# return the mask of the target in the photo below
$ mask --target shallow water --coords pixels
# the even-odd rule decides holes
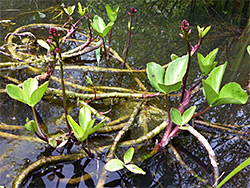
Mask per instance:
[[[227,61],[229,65],[223,82],[236,81],[244,88],[248,85],[249,63],[250,59],[246,52],[239,59],[243,43],[238,39],[243,28],[232,25],[228,22],[221,22],[223,18],[200,12],[200,6],[191,12],[189,8],[177,5],[171,13],[171,2],[165,8],[163,3],[149,3],[138,1],[136,4],[132,2],[119,2],[121,9],[113,33],[112,48],[122,55],[126,33],[128,17],[126,12],[134,5],[137,10],[134,19],[134,28],[128,61],[132,68],[144,69],[147,63],[153,61],[164,65],[170,61],[170,55],[174,53],[181,56],[186,53],[185,42],[178,36],[180,23],[184,18],[189,20],[192,30],[196,34],[196,25],[206,26],[211,24],[212,28],[204,41],[199,52],[205,55],[215,48],[220,47],[217,59],[220,63]],[[176,187],[180,184],[184,187],[197,186],[203,186],[177,162],[170,151],[167,149],[155,157],[138,165],[148,173],[144,176],[127,173],[110,173],[106,181],[108,187]],[[34,173],[24,187],[72,187],[76,186],[83,187],[94,187],[97,183],[103,165],[102,161],[84,159],[67,164],[58,164],[46,167]],[[0,137],[0,184],[10,187],[13,179],[27,166],[38,159],[51,154],[58,155],[55,151],[51,153],[47,144],[24,141]],[[238,135],[196,125],[197,129],[206,137],[215,151],[221,172],[228,173],[243,161],[249,157],[250,146],[249,137],[242,137]],[[63,23],[59,18],[53,21],[48,21],[60,12],[42,12],[47,16],[43,19],[35,9],[42,10],[59,4],[64,1],[42,1],[35,3],[37,1],[14,1],[4,1],[0,11],[1,19],[10,19],[16,24],[8,28],[1,26],[1,46],[7,33],[22,25],[33,23]],[[17,135],[34,136],[23,128],[26,117],[32,118],[32,110],[27,106],[11,99],[4,93],[0,93],[0,123],[12,125],[21,125],[19,130],[0,130],[0,131]],[[244,131],[249,131],[250,115],[249,101],[246,105],[223,105],[210,110],[202,117],[209,122],[238,125],[237,130]],[[209,161],[207,153],[197,140],[188,134],[182,133],[173,141],[173,145],[182,152],[184,161],[199,175],[211,182],[211,176],[201,169],[187,153],[186,150],[209,166]],[[62,118],[63,112],[62,100],[55,98],[45,98],[36,107],[43,130],[49,133],[53,133],[60,129],[65,129],[66,125]],[[100,111],[113,110],[107,115],[114,120],[131,112],[135,104],[134,100],[104,100],[91,104]],[[105,74],[105,80],[103,84],[101,73],[71,70],[66,72],[65,79],[85,86],[85,74],[90,75],[95,85],[104,85],[121,86],[114,78],[114,74]],[[2,76],[9,76],[21,81],[36,75],[24,66],[17,68],[0,68],[0,88],[4,89],[9,80]],[[231,180],[225,187],[250,187],[250,170],[246,168]],[[88,9],[91,15],[97,14],[104,16],[104,3],[92,1]],[[123,83],[122,87],[140,89],[131,76],[124,74],[119,81]],[[195,58],[191,67],[191,78],[197,80],[202,76],[198,72],[198,64]],[[111,142],[112,135],[101,135],[95,139],[98,146]],[[92,52],[89,56],[84,56],[79,60],[85,60],[85,65],[96,65],[95,56]],[[207,102],[199,95],[193,99],[195,105],[201,105],[197,110],[202,110]],[[153,148],[155,140],[139,149],[138,152],[147,153]],[[72,117],[77,117],[79,109],[75,104],[70,103]],[[142,81],[150,91],[154,91],[150,85],[145,75],[139,75]],[[141,129],[135,127],[131,134],[125,136],[132,138],[141,134]],[[159,100],[153,99],[148,103],[155,104],[160,108],[164,107]],[[117,61],[111,60],[109,67],[122,67]],[[148,128],[150,129],[159,124],[159,121],[152,121]],[[116,154],[121,158],[127,148],[119,150]],[[0,54],[1,62],[13,61]],[[52,80],[51,87],[60,88],[60,84]],[[197,38],[194,33],[191,39],[192,44],[196,44]],[[77,1],[65,2],[65,5],[77,4]],[[170,98],[171,104],[178,102],[177,98]],[[79,147],[74,147],[71,152],[78,152]],[[59,71],[55,71],[55,76],[59,76]],[[104,61],[100,66],[105,67]],[[143,154],[137,153],[135,157]],[[104,153],[101,158],[105,157]]]

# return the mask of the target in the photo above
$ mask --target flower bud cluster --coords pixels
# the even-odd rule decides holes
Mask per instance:
[[[189,28],[189,23],[185,20],[183,20],[181,24],[181,29],[182,33],[179,34],[180,37],[186,39],[188,39],[190,35],[192,30],[190,29]]]
[[[132,17],[134,14],[134,12],[135,14],[137,10],[133,7],[131,8],[131,12],[128,12],[129,16],[131,13]]]
[[[49,44],[51,48],[50,47],[50,51],[53,53],[54,52],[59,52],[59,37],[61,36],[58,32],[57,34],[58,30],[56,28],[52,27],[51,27],[49,31],[50,37],[49,35],[49,39],[47,39],[47,41]]]

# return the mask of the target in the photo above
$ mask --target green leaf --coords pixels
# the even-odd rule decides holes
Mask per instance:
[[[102,18],[97,15],[95,15],[93,19],[92,25],[94,29],[95,29],[99,36],[103,38],[103,34],[102,36],[104,30],[106,26],[106,25]]]
[[[198,61],[201,71],[204,76],[208,75],[214,68],[217,64],[218,63],[213,61],[215,60],[218,50],[218,48],[215,49],[211,52],[204,58],[202,54],[198,53],[197,55]]]
[[[157,91],[165,93],[164,90],[162,90],[159,86],[159,84],[162,84],[163,82],[164,75],[165,71],[159,64],[152,62],[151,62],[147,64],[146,72],[147,72],[148,79],[149,79],[151,84]]]
[[[140,174],[145,175],[146,173],[146,172],[142,170],[142,169],[137,166],[133,164],[127,164],[129,165],[124,165],[128,170],[136,174]]]
[[[230,173],[222,180],[216,188],[219,188],[223,185],[236,174],[240,171],[246,167],[250,165],[250,157],[244,161],[239,165]]]
[[[105,164],[105,169],[108,171],[114,172],[120,170],[124,168],[124,164],[121,160],[117,159],[112,159]]]
[[[106,5],[105,5],[108,16],[110,22],[115,22],[116,21],[119,9],[119,6],[117,6],[113,11],[107,3]]]
[[[85,13],[86,9],[85,7],[83,11],[82,9],[82,6],[80,2],[78,2],[78,12],[82,17]]]
[[[176,54],[171,54],[170,59],[171,57],[172,62],[173,61],[179,58]]]
[[[250,56],[250,44],[247,48],[247,51]]]
[[[49,82],[47,81],[44,83],[35,90],[32,94],[30,98],[30,103],[29,105],[33,107],[41,100],[48,86]]]
[[[89,134],[91,134],[95,132],[104,125],[106,120],[104,120],[98,124],[94,126]]]
[[[30,120],[28,121],[27,121],[25,125],[24,125],[26,129],[33,133],[35,133],[37,131],[37,127],[35,121],[34,120]]]
[[[38,39],[37,42],[40,46],[48,50],[49,52],[50,49],[50,45],[49,47],[48,43],[41,39]]]
[[[101,59],[101,47],[100,47],[95,50],[96,54],[97,63],[99,64]],[[97,42],[96,46],[97,44],[97,46],[103,41],[99,40],[101,41]]]
[[[55,138],[50,138],[48,139],[49,145],[50,145],[55,148],[57,147],[57,140],[56,142]]]
[[[72,15],[75,9],[75,5],[71,6],[67,7],[69,8],[64,8],[64,9],[67,15],[68,14],[69,16]]]
[[[227,63],[223,64],[225,65],[221,65],[213,69],[209,76],[206,80],[206,83],[211,86],[216,93],[219,93],[219,91],[221,83],[226,67]]]
[[[182,125],[184,125],[190,121],[196,109],[196,106],[193,106],[191,107],[187,110],[185,110],[182,116]]]
[[[166,94],[176,91],[178,91],[181,87],[182,82],[178,82],[178,83],[172,85],[158,84],[160,88],[165,92],[162,92]]]
[[[33,78],[29,78],[28,80],[24,81],[23,86],[22,86],[24,91],[27,95],[29,98],[30,98],[32,94],[38,87],[38,82],[37,80]]]
[[[86,75],[87,82],[91,85],[93,85],[93,83],[90,77]]]
[[[204,27],[200,28],[201,27],[197,25],[197,27],[199,38],[202,38],[202,33],[204,29]]]
[[[171,62],[168,67],[165,74],[164,84],[167,85],[173,85],[179,82],[181,82],[186,72],[188,61],[188,56],[185,55]]]
[[[102,35],[103,35],[104,38],[109,32],[114,24],[114,22],[109,22],[103,31]]]
[[[84,140],[90,135],[92,128],[94,125],[96,119],[92,119],[92,120],[88,122],[86,129],[84,133],[84,135],[82,139],[82,142]]]
[[[10,97],[14,99],[24,103],[27,104],[29,103],[29,99],[27,95],[24,91],[25,90],[23,90],[17,86],[13,84],[8,84],[6,87],[7,92]]]
[[[181,114],[178,109],[174,108],[171,108],[170,113],[171,120],[177,125],[181,125],[182,123],[182,119]]]
[[[217,100],[211,105],[214,106],[221,104],[244,104],[247,102],[248,98],[248,96],[246,92],[242,89],[240,85],[234,82],[232,82],[223,86],[219,94],[219,96]]]
[[[130,163],[133,157],[134,153],[134,148],[132,147],[130,147],[124,155],[124,157],[123,155],[124,164],[126,164]]]
[[[79,118],[79,123],[84,133],[86,132],[86,127],[87,129],[88,122],[90,122],[92,118],[91,117],[91,111],[89,107],[87,106],[85,106],[80,109]]]
[[[75,137],[80,141],[83,141],[83,139],[82,139],[84,135],[84,133],[80,126],[78,125],[70,115],[67,115],[68,121],[70,126],[74,132]]]
[[[211,28],[211,26],[208,26],[202,33],[202,38],[208,33]]]
[[[203,86],[203,93],[207,101],[209,106],[211,106],[218,97],[219,96],[218,93],[216,93],[214,89],[205,81],[207,80],[202,80]]]

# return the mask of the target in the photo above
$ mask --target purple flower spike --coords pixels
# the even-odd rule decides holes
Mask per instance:
[[[56,47],[55,52],[59,52],[59,49],[57,48]]]
[[[183,20],[181,24],[181,30],[187,32],[188,32],[189,23],[185,20]]]

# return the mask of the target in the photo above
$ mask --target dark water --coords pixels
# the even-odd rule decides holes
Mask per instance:
[[[134,27],[128,61],[132,68],[144,69],[147,63],[153,61],[163,65],[170,61],[170,55],[174,53],[181,56],[186,53],[185,42],[177,35],[180,31],[180,24],[183,19],[187,19],[190,23],[193,33],[190,41],[194,45],[197,41],[196,25],[205,26],[211,25],[212,28],[198,51],[204,55],[218,47],[219,51],[217,59],[219,63],[228,62],[227,72],[222,82],[237,81],[244,89],[248,84],[250,70],[249,65],[250,59],[246,52],[241,52],[244,40],[238,40],[244,28],[244,24],[238,25],[227,17],[215,12],[209,5],[205,11],[205,5],[200,2],[193,7],[188,2],[175,4],[171,2],[159,1],[125,1],[117,1],[121,9],[115,26],[113,30],[113,39],[110,46],[121,55],[127,35],[127,25],[128,17],[127,13],[133,5],[137,10],[134,19]],[[107,179],[107,187],[177,187],[181,185],[185,187],[202,187],[196,178],[189,174],[175,159],[172,153],[167,149],[155,157],[138,165],[148,173],[144,176],[127,173],[110,173]],[[100,160],[89,160],[85,158],[68,164],[57,164],[43,168],[35,172],[26,183],[25,187],[92,187],[96,185],[104,163]],[[8,27],[0,26],[1,33],[0,40],[1,46],[7,33],[22,25],[33,23],[64,23],[66,17],[49,20],[59,14],[59,9],[51,8],[51,10],[42,12],[46,8],[57,6],[64,2],[65,5],[76,5],[78,1],[27,1],[15,0],[9,1],[1,0],[0,20],[10,19],[15,25]],[[10,188],[12,180],[27,166],[38,159],[51,154],[47,144],[37,143],[0,137],[0,184]],[[216,153],[220,171],[227,174],[243,161],[249,157],[250,146],[249,138],[197,125],[197,129],[206,137]],[[202,117],[206,120],[215,123],[238,125],[237,129],[244,132],[249,131],[250,118],[249,113],[250,109],[249,102],[244,105],[224,105],[211,109]],[[197,140],[188,134],[182,133],[173,140],[173,145],[184,153],[182,158],[198,175],[210,181],[212,177],[201,169],[187,153],[186,150],[209,166],[209,161],[207,153]],[[62,101],[57,99],[45,99],[36,106],[44,130],[51,134],[58,129],[65,129],[65,122],[61,117],[63,113]],[[26,117],[32,118],[32,110],[27,106],[11,99],[4,93],[0,93],[0,123],[12,125],[24,125]],[[120,100],[112,103],[105,101],[92,104],[100,111],[106,111],[112,108],[110,118],[115,119],[131,111],[135,103],[130,100]],[[10,76],[22,81],[35,74],[24,67],[16,68],[0,69],[0,88],[4,89],[9,80],[2,76]],[[75,71],[66,71],[66,79],[84,85],[85,74],[90,75],[96,85],[102,85],[102,75],[98,73]],[[230,180],[226,187],[250,187],[250,170],[246,168]],[[91,16],[96,15],[105,16],[105,4],[101,1],[87,1],[82,3],[87,9]],[[123,75],[121,81],[126,88],[140,89],[130,76]],[[195,57],[191,69],[191,79],[197,80],[202,76],[198,71],[198,64]],[[1,131],[17,135],[34,136],[23,128],[16,130],[0,130]],[[197,110],[202,110],[207,103],[199,94],[193,101],[195,105],[200,105]],[[105,85],[119,86],[115,79],[113,74],[107,74]],[[80,58],[90,60],[85,65],[96,65],[94,53]],[[139,76],[149,91],[154,91],[150,86],[145,75]],[[153,148],[154,142],[138,150],[145,153]],[[73,108],[71,114],[77,116],[79,108],[74,104],[68,105]],[[0,54],[1,63],[12,60]],[[115,61],[111,61],[110,67],[122,67]],[[102,145],[102,138],[108,139],[105,135],[97,140],[97,145]],[[164,106],[157,100],[150,101],[162,108]],[[122,156],[126,149],[117,151],[117,156]],[[60,84],[51,81],[53,87],[59,88]],[[175,97],[170,99],[173,104],[177,101]],[[79,148],[75,147],[71,152],[77,152]],[[131,135],[141,134],[139,130]],[[54,150],[51,155],[59,155]],[[54,75],[60,75],[57,70]],[[159,122],[153,122],[155,127]],[[114,7],[116,3],[109,3]],[[136,156],[141,156],[136,151]],[[99,66],[105,66],[104,62]],[[40,10],[40,14],[35,10]]]

